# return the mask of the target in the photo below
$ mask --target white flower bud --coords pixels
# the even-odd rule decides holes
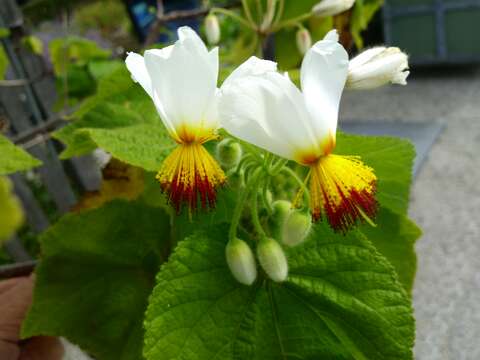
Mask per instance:
[[[220,41],[220,37],[221,35],[219,22],[217,17],[213,14],[209,14],[205,19],[205,29],[207,40],[210,45],[214,45],[218,43]]]
[[[272,232],[273,237],[277,239],[281,239],[282,235],[282,231],[283,225],[288,215],[292,208],[291,202],[284,200],[276,200],[272,205],[273,211],[269,221]]]
[[[273,281],[277,282],[281,282],[285,281],[288,275],[288,265],[286,257],[281,247],[274,239],[270,238],[265,238],[260,241],[257,247],[257,255],[260,263],[262,267],[267,274]]]
[[[364,51],[349,62],[349,71],[346,86],[349,89],[357,90],[372,89],[383,86],[390,83],[394,84],[407,85],[406,80],[409,74],[408,67],[408,56],[399,49],[395,47],[377,47]]]
[[[285,245],[292,247],[300,244],[305,241],[311,229],[312,223],[311,217],[310,215],[298,210],[292,210],[288,215],[285,221],[283,226],[282,241]]]
[[[224,139],[217,145],[216,152],[217,157],[221,165],[226,168],[231,168],[237,166],[241,159],[242,155],[242,149],[239,143],[235,142],[230,139]]]
[[[323,0],[317,4],[312,8],[312,11],[316,17],[324,17],[333,16],[341,13],[348,10],[354,6],[355,0]]]
[[[297,47],[299,51],[303,56],[312,45],[312,41],[310,33],[307,29],[303,28],[302,28],[297,31],[296,36],[296,41]]]
[[[255,281],[257,274],[255,259],[252,251],[246,242],[237,238],[229,241],[226,247],[226,260],[232,274],[237,281],[245,285],[251,285]]]

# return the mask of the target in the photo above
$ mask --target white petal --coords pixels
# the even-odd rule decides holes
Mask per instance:
[[[214,49],[209,53],[205,45],[192,29],[185,27],[178,29],[179,39],[171,48],[159,50],[146,50],[145,55],[145,63],[151,78],[157,107],[162,110],[166,120],[176,128],[183,126],[190,126],[201,127],[207,124],[217,124],[217,119],[205,119],[206,114],[211,112],[211,102],[215,100],[216,87],[218,75],[218,50]]]
[[[387,49],[384,47],[376,47],[364,51],[349,61],[349,69],[350,71],[355,69],[365,64],[373,59],[377,56],[384,52]]]
[[[247,60],[235,69],[224,81],[222,86],[228,86],[228,83],[238,79],[242,77],[253,75],[261,75],[267,72],[275,72],[277,69],[277,64],[272,61],[260,59],[254,56],[252,56]]]
[[[128,70],[129,70],[134,81],[139,83],[147,93],[152,98],[152,86],[150,76],[146,68],[145,63],[143,56],[133,52],[129,52],[125,61]]]
[[[302,63],[301,72],[301,83],[306,105],[312,118],[316,136],[323,140],[327,139],[331,136],[335,136],[338,118],[339,104],[348,74],[348,55],[345,49],[337,42],[338,36],[335,31],[331,31],[327,35],[324,40],[319,41],[307,52]]]
[[[221,125],[234,136],[288,159],[295,159],[296,155],[306,149],[311,150],[318,149],[318,144],[311,129],[309,115],[305,107],[301,93],[288,78],[275,72],[268,72],[262,75],[241,77],[229,82],[228,86],[222,87],[222,95],[220,101],[220,111]]]

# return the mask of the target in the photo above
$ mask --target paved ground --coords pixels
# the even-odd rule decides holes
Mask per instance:
[[[345,95],[342,104],[341,119],[359,119],[369,121],[383,120],[415,122],[437,121],[446,125],[446,129],[433,147],[427,160],[420,171],[413,185],[410,215],[423,229],[424,235],[417,244],[419,264],[414,294],[414,304],[417,322],[416,360],[480,360],[480,156],[480,68],[455,69],[455,68],[425,71],[414,70],[409,85],[405,87],[396,86],[368,92],[350,92]]]

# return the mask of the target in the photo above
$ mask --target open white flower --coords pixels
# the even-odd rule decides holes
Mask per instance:
[[[134,80],[138,82],[152,99],[163,122],[172,138],[178,143],[178,147],[165,159],[157,176],[163,190],[168,193],[170,201],[179,212],[182,203],[188,203],[191,209],[197,208],[197,200],[200,196],[203,208],[214,205],[216,196],[216,187],[225,182],[225,176],[219,165],[204,148],[202,144],[217,137],[216,132],[219,125],[217,110],[218,104],[217,89],[218,67],[218,49],[208,50],[197,34],[190,27],[180,27],[178,31],[178,40],[175,44],[162,49],[147,50],[143,57],[135,53],[129,53],[126,59],[126,64]]]
[[[363,52],[351,60],[349,64],[349,70],[346,87],[350,89],[357,90],[372,89],[383,86],[390,83],[394,84],[407,85],[406,80],[409,74],[408,56],[398,48],[394,47],[384,48],[386,47],[374,47]]]
[[[306,52],[301,69],[301,92],[287,76],[278,73],[270,61],[258,68],[255,74],[243,70],[253,62],[262,63],[260,59],[250,60],[235,71],[242,76],[234,76],[222,87],[220,105],[220,117],[224,128],[234,136],[285,158],[293,160],[310,168],[310,194],[312,215],[315,221],[325,214],[333,228],[340,231],[345,231],[359,219],[374,216],[376,211],[375,191],[376,179],[371,168],[364,165],[358,157],[334,155],[339,104],[348,74],[348,54],[338,42],[338,35],[334,30]]]

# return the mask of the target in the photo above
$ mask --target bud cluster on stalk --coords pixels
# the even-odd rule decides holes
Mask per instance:
[[[272,203],[273,212],[271,218],[270,225],[273,237],[263,237],[258,241],[256,249],[256,256],[261,267],[270,279],[276,282],[282,282],[286,280],[288,275],[288,263],[286,255],[279,242],[288,247],[294,247],[304,242],[309,236],[312,225],[311,216],[305,211],[294,209],[289,201],[282,200],[278,200]],[[236,238],[228,242],[226,249],[226,257],[228,265],[234,278],[241,283],[247,285],[251,285],[255,281],[257,274],[256,263],[254,254],[250,247],[245,241]]]
[[[311,48],[312,44],[312,39],[310,33],[307,29],[302,27],[297,31],[296,36],[296,42],[297,48],[299,51],[301,55],[303,55]]]

